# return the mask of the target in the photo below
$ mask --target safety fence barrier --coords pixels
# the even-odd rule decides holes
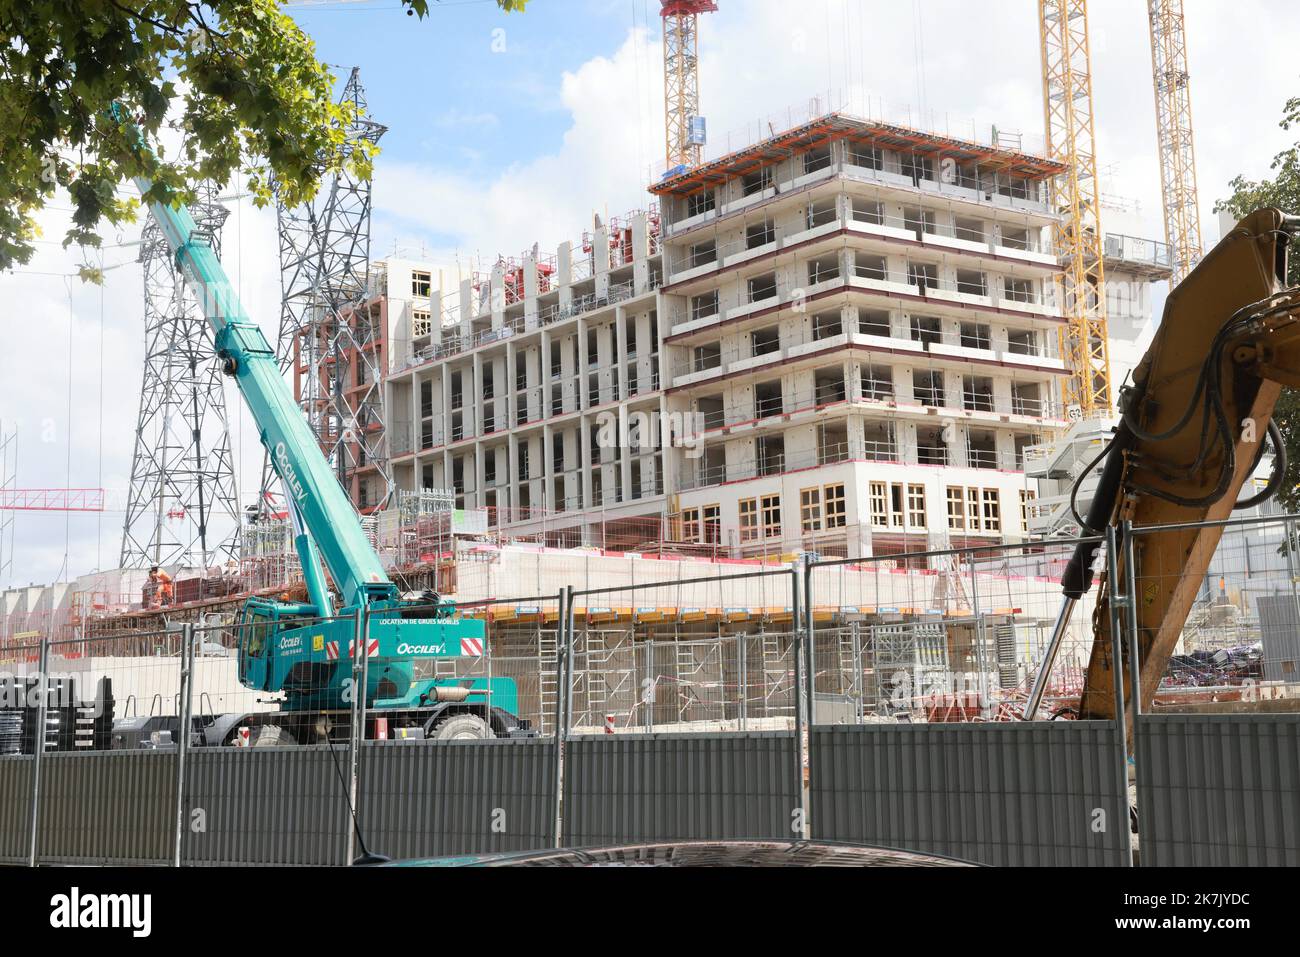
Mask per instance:
[[[264,618],[89,640],[11,644],[0,655],[0,863],[343,864],[370,850],[401,859],[662,840],[807,839],[868,843],[1005,865],[1101,865],[1186,863],[1295,864],[1300,857],[1300,780],[1290,644],[1276,629],[1295,615],[1294,575],[1237,582],[1229,561],[1188,587],[1193,611],[1160,687],[1136,708],[1128,691],[1153,638],[1133,605],[1179,578],[1156,564],[1169,550],[1149,545],[1154,536],[1189,531],[1124,528],[1101,543],[1106,582],[1058,618],[1060,572],[1080,540],[939,548],[926,552],[819,561],[808,555],[781,566],[603,589],[562,588],[559,594],[410,610],[412,616],[467,623],[460,652],[394,662],[373,651],[396,620],[357,615],[291,619],[292,634]],[[1071,720],[1097,661],[1130,706],[1101,719]],[[1035,720],[1020,715],[1035,684],[1045,689]],[[1290,542],[1293,518],[1269,517],[1247,527],[1282,525]],[[1243,652],[1242,640],[1262,633],[1264,654]],[[1138,833],[1130,828],[1135,780]]]

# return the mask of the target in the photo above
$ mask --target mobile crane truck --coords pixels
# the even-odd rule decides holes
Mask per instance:
[[[1300,229],[1300,217],[1262,208],[1241,220],[1170,294],[1160,326],[1130,385],[1119,393],[1121,420],[1113,438],[1073,485],[1072,505],[1083,477],[1106,461],[1086,518],[1075,509],[1075,520],[1086,533],[1097,535],[1109,526],[1120,530],[1116,559],[1121,576],[1133,560],[1135,585],[1124,613],[1136,621],[1138,657],[1137,680],[1142,708],[1150,707],[1232,511],[1266,502],[1281,486],[1287,465],[1284,437],[1271,415],[1283,386],[1300,389],[1300,288],[1287,287],[1289,249]],[[1105,580],[1094,610],[1092,650],[1077,716],[1109,720],[1116,714],[1115,667],[1119,667],[1129,712],[1134,698],[1130,662],[1114,660],[1110,606],[1114,583]],[[1091,589],[1099,542],[1078,544],[1062,578],[1064,602],[1022,715],[1029,720],[1037,715],[1051,668],[1075,604]],[[1266,488],[1244,500],[1238,498],[1271,444],[1274,464]],[[1166,530],[1123,538],[1123,529],[1170,525]]]
[[[382,717],[395,735],[452,738],[531,735],[530,723],[517,717],[517,687],[512,679],[417,677],[417,667],[431,660],[482,655],[485,650],[485,622],[458,616],[455,605],[430,594],[416,600],[401,596],[366,537],[354,507],[341,486],[278,369],[275,354],[260,329],[247,315],[210,243],[183,204],[154,201],[148,208],[167,240],[177,267],[205,312],[224,373],[233,378],[258,428],[259,437],[284,488],[308,600],[296,603],[251,596],[236,621],[239,681],[252,690],[283,695],[279,710],[220,716],[204,728],[202,744],[230,744],[239,727],[279,729],[267,738],[292,743],[314,743],[347,724],[357,684],[353,666],[364,657],[364,700],[372,720]],[[112,112],[138,150],[148,148],[117,103]],[[135,185],[146,195],[153,184],[138,176]],[[337,605],[326,579],[326,569],[340,596]]]

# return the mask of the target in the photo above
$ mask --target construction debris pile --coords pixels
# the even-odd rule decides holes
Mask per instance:
[[[1188,654],[1175,655],[1171,658],[1168,672],[1162,683],[1162,688],[1179,687],[1215,687],[1241,684],[1247,680],[1259,681],[1263,679],[1263,651],[1261,643],[1224,649],[1194,651]]]

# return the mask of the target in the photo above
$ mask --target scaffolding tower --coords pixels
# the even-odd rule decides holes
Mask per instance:
[[[339,101],[352,111],[345,135],[344,166],[325,181],[313,201],[292,209],[277,202],[283,304],[276,352],[283,373],[293,371],[297,401],[343,487],[358,506],[385,507],[394,488],[386,445],[383,393],[387,340],[377,312],[372,311],[369,285],[371,185],[346,169],[346,160],[357,151],[377,144],[387,128],[368,118],[366,97],[357,68],[353,68]],[[268,491],[278,491],[270,462],[264,462],[260,504]],[[368,493],[367,475],[376,487]]]
[[[201,567],[237,560],[240,521],[237,488],[226,413],[224,384],[207,319],[174,263],[168,243],[157,223],[151,217],[143,229],[139,259],[143,265],[146,349],[140,405],[119,566],[127,568],[176,563]],[[220,255],[220,231],[229,213],[217,200],[213,184],[201,184],[196,201],[190,205],[198,230],[192,240],[207,243]]]

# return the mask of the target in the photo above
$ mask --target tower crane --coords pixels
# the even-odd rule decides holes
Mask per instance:
[[[668,171],[699,166],[705,134],[704,121],[699,112],[698,37],[698,14],[717,11],[715,0],[662,0],[665,99],[666,115],[666,162]]]
[[[1173,258],[1171,288],[1179,283],[1200,261],[1202,250],[1195,161],[1183,0],[1148,0],[1148,5],[1165,233]]]
[[[1056,248],[1065,268],[1061,283],[1062,305],[1067,321],[1060,334],[1061,354],[1069,374],[1064,387],[1064,403],[1071,416],[1082,416],[1092,412],[1109,412],[1112,403],[1098,175],[1096,156],[1088,22],[1086,0],[1039,0],[1040,28],[1047,155],[1068,164],[1068,172],[1050,184],[1052,205],[1062,218],[1055,230]]]

